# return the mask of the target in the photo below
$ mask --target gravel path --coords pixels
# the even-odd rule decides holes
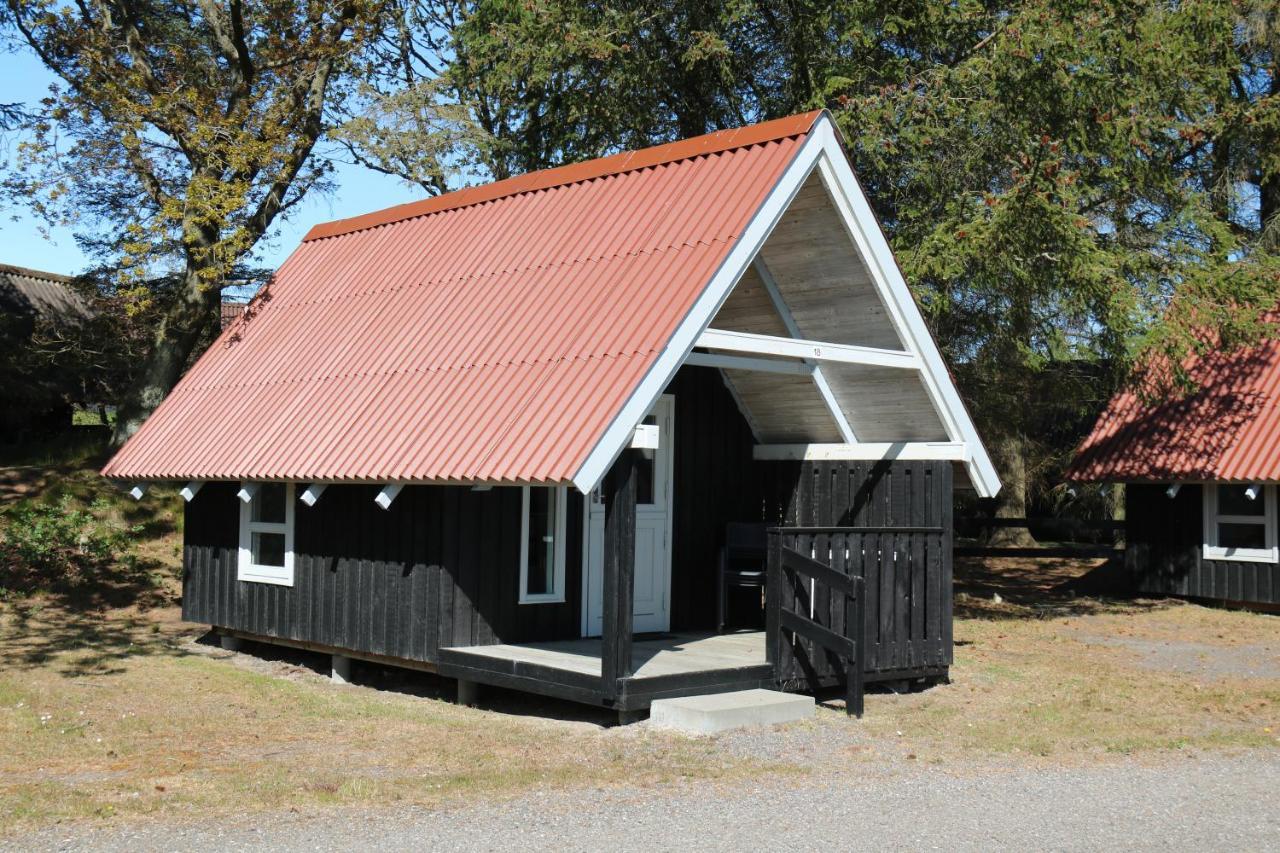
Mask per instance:
[[[682,785],[676,789],[555,791],[446,812],[412,809],[253,816],[226,821],[177,825],[156,823],[96,830],[86,826],[51,830],[9,842],[16,851],[82,849],[134,851],[267,849],[285,851],[344,849],[403,850],[671,850],[964,849],[1044,849],[1057,850],[1148,849],[1259,850],[1280,848],[1280,751],[1176,758],[1153,764],[1126,763],[1079,769],[985,771],[959,775],[914,768],[903,770],[874,765],[816,777],[777,777],[749,786]]]

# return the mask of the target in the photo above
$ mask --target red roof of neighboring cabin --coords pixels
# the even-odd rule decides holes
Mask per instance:
[[[129,479],[192,479],[570,482],[664,347],[796,154],[819,113],[808,114],[538,173],[316,227],[238,322],[229,327],[107,466],[104,475]]]
[[[1280,481],[1280,341],[1269,340],[1253,347],[1226,353],[1214,351],[1191,363],[1189,370],[1198,390],[1188,396],[1147,402],[1133,390],[1122,391],[1113,398],[1078,453],[1067,475],[1071,479],[1089,481]]]

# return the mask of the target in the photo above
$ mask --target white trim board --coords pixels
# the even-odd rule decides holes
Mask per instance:
[[[863,260],[890,319],[904,344],[904,352],[858,347],[845,354],[880,358],[894,362],[891,366],[915,369],[951,440],[967,448],[964,460],[977,493],[985,498],[995,495],[1000,487],[998,476],[899,268],[875,216],[848,163],[829,113],[819,115],[799,150],[657,359],[610,423],[573,478],[577,488],[585,494],[598,484],[615,458],[629,442],[635,425],[640,422],[696,345],[709,346],[703,339],[713,318],[754,259],[808,177],[816,168],[839,216]],[[831,348],[822,343],[818,355],[798,350],[792,357],[817,360]],[[718,331],[708,340],[719,341],[717,348],[724,348],[724,333]],[[798,341],[796,347],[817,343]]]
[[[825,116],[817,121],[773,190],[746,226],[722,263],[649,370],[605,431],[573,478],[576,486],[585,494],[597,485],[628,441],[633,427],[643,419],[693,348],[697,339],[716,314],[807,178],[823,145],[821,134],[815,132],[817,126],[822,124]]]
[[[690,352],[684,363],[688,365],[726,369],[763,372],[802,376],[814,376],[818,369],[815,365],[789,360],[768,359],[717,353]]]
[[[865,443],[833,444],[829,443],[758,445],[753,450],[753,459],[761,461],[871,461],[890,460],[913,461],[968,461],[968,449],[963,442],[869,442]]]
[[[923,368],[920,359],[912,353],[878,348],[758,334],[754,333],[713,329],[707,329],[698,338],[696,346],[709,349],[781,358],[799,359],[822,363],[851,364],[917,370]]]

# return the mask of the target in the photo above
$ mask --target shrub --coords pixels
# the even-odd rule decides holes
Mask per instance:
[[[65,591],[81,585],[95,572],[106,568],[128,549],[128,534],[134,531],[105,520],[107,502],[97,501],[89,511],[75,506],[68,496],[55,503],[20,502],[3,515],[3,529],[0,533],[0,592],[25,593],[41,590]]]

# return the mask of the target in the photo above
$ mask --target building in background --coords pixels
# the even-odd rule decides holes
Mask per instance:
[[[1280,605],[1280,544],[1277,540],[1278,498],[1280,479],[1280,340],[1266,340],[1259,345],[1234,352],[1210,351],[1188,366],[1196,391],[1176,398],[1144,394],[1140,387],[1117,393],[1080,449],[1068,475],[1069,480],[1125,483],[1126,567],[1140,592],[1252,605]]]

